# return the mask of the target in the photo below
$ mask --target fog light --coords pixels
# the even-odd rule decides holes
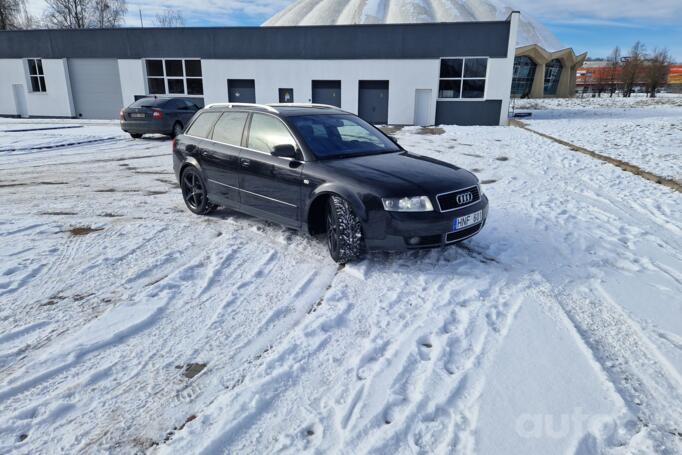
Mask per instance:
[[[421,242],[421,238],[419,237],[412,237],[407,240],[407,241],[409,245],[413,246],[417,245]]]

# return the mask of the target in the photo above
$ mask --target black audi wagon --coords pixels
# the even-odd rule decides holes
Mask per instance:
[[[197,113],[187,127],[173,142],[173,163],[186,205],[195,214],[206,215],[217,206],[222,206],[314,234],[325,234],[332,259],[341,263],[352,261],[366,251],[395,251],[446,246],[471,237],[483,229],[488,213],[488,200],[481,190],[478,179],[470,172],[454,165],[408,152],[389,136],[355,115],[331,106],[284,104],[280,105],[217,104],[208,106]]]

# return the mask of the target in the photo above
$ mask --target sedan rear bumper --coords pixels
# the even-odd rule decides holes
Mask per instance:
[[[135,120],[137,121],[124,120],[120,121],[121,128],[124,132],[134,134],[162,134],[166,135],[171,133],[172,128],[165,120],[159,120],[150,119],[146,120]]]
[[[383,212],[370,219],[365,229],[366,236],[365,243],[368,251],[402,251],[413,249],[442,247],[456,243],[476,235],[484,226],[487,220],[489,203],[486,196],[482,195],[481,199],[476,203],[465,208],[443,213],[439,211],[416,213]],[[481,223],[459,230],[454,230],[454,220],[479,211],[483,211],[483,217]]]

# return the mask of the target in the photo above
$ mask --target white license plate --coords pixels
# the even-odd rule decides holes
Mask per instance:
[[[130,114],[131,118],[144,118],[145,116],[145,114],[143,113],[132,113]]]
[[[482,219],[482,211],[478,211],[465,216],[460,217],[455,219],[453,227],[455,231],[459,230],[481,223]]]

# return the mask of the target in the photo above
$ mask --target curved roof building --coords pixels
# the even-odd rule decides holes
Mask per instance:
[[[399,23],[460,22],[505,20],[514,9],[507,2],[496,0],[298,0],[265,22],[263,26],[330,25]],[[517,58],[515,63],[512,95],[518,97],[539,97],[548,96],[567,97],[575,94],[575,74],[588,54],[577,56],[572,49],[564,47],[558,39],[540,23],[528,16],[522,15],[519,23],[517,39]]]

